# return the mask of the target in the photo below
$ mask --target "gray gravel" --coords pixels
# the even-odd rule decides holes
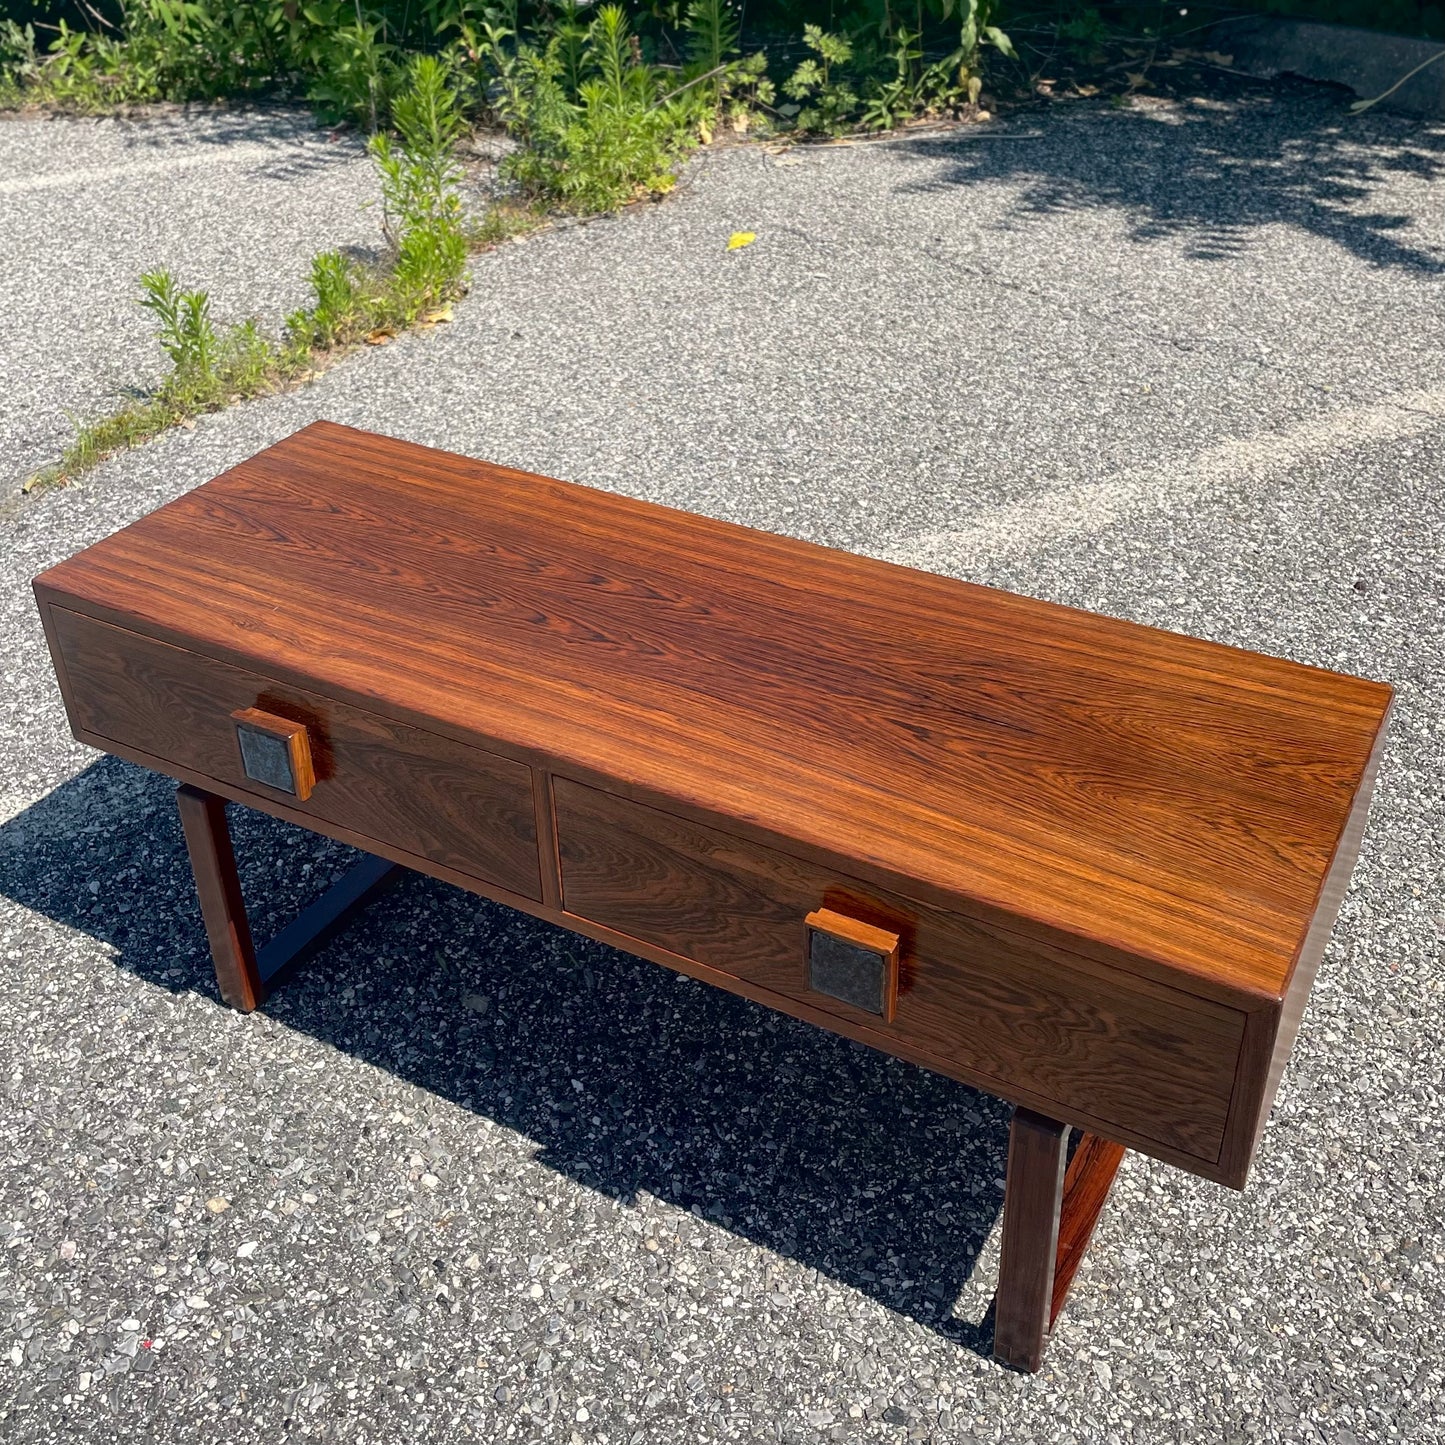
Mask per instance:
[[[307,390],[207,419],[10,514],[5,552],[0,947],[8,985],[0,1002],[0,1429],[6,1438],[667,1441],[1442,1441],[1444,978],[1445,425],[1443,132],[1376,115],[1347,127],[1328,95],[1287,87],[1189,106],[1061,111],[950,137],[707,159],[667,205],[531,239],[482,259],[456,324],[354,357]],[[1007,1111],[986,1097],[422,879],[406,882],[261,1013],[242,1019],[216,1003],[167,783],[69,741],[25,585],[32,573],[319,415],[1396,683],[1401,696],[1365,851],[1247,1192],[1238,1195],[1131,1154],[1039,1377],[1000,1372],[986,1357]],[[249,814],[237,836],[262,935],[343,864],[343,850]],[[758,243],[728,255],[727,234],[745,227]]]
[[[309,114],[285,111],[229,112],[199,108],[146,119],[51,120],[0,116],[0,308],[3,319],[5,383],[0,402],[0,485],[16,482],[57,458],[76,421],[90,421],[159,379],[167,359],[152,338],[152,320],[136,305],[141,272],[170,268],[184,289],[208,289],[218,323],[257,317],[273,332],[288,312],[307,300],[311,254],[340,246],[370,252],[379,240],[376,214],[362,208],[377,195],[373,169],[357,139],[319,128]]]

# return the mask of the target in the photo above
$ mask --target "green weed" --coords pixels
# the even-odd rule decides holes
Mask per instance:
[[[465,288],[467,255],[536,225],[549,207],[594,214],[670,190],[685,153],[725,124],[740,132],[792,123],[800,131],[834,135],[861,125],[880,129],[979,99],[984,50],[1013,54],[993,0],[915,0],[911,25],[893,0],[848,0],[838,21],[803,25],[807,55],[780,87],[793,103],[779,107],[767,52],[743,56],[738,0],[640,0],[641,35],[620,3],[561,0],[128,0],[123,27],[78,31],[62,22],[43,50],[32,27],[0,21],[0,105],[40,103],[83,112],[142,102],[255,94],[304,95],[325,115],[364,123],[380,181],[385,260],[367,265],[331,250],[312,259],[312,300],[289,316],[280,339],[269,340],[253,321],[218,327],[206,291],[182,289],[168,272],[146,273],[140,302],[152,315],[171,370],[151,395],[80,431],[50,480],[77,474],[110,453],[239,397],[258,396],[311,375],[344,349],[438,315]],[[501,169],[520,198],[471,218],[461,203],[456,145],[475,117],[502,123],[518,144]]]
[[[689,134],[687,109],[663,92],[663,73],[644,61],[621,6],[602,5],[583,38],[574,62],[561,35],[554,33],[542,43],[522,42],[499,64],[494,57],[495,108],[522,146],[503,163],[503,174],[529,194],[580,212],[609,212],[642,195],[665,193],[675,182],[674,163],[696,137]]]
[[[686,15],[687,49],[693,75],[706,78],[704,94],[710,96],[714,110],[721,107],[727,92],[728,62],[738,54],[740,26],[730,0],[691,0]]]
[[[315,301],[311,308],[298,311],[286,320],[288,333],[300,343],[310,348],[329,349],[352,339],[357,335],[366,318],[365,298],[360,270],[351,259],[335,250],[313,256],[311,280]]]
[[[141,275],[142,294],[140,304],[156,317],[161,345],[171,360],[174,374],[187,379],[205,380],[213,374],[218,347],[216,333],[211,319],[209,294],[204,291],[180,292],[169,272],[157,271]]]
[[[388,260],[368,268],[335,250],[312,259],[312,303],[289,316],[280,341],[267,339],[253,320],[218,328],[206,290],[183,290],[172,274],[161,269],[142,275],[139,304],[154,317],[156,339],[169,360],[170,370],[149,396],[80,429],[58,465],[31,479],[25,490],[75,477],[114,452],[139,443],[175,424],[238,400],[267,394],[317,373],[333,355],[358,342],[414,324],[461,292],[469,250],[498,242],[538,221],[537,215],[515,207],[497,207],[478,224],[467,222],[460,200],[454,150],[462,129],[459,101],[446,64],[433,56],[414,57],[404,71],[392,104],[398,133],[374,138],[370,150],[381,177],[383,231],[388,243]]]
[[[804,42],[815,53],[801,62],[782,87],[784,93],[802,105],[796,117],[799,130],[834,135],[846,130],[858,105],[858,96],[838,74],[853,57],[853,44],[842,36],[823,31],[818,25],[807,25],[804,29]]]
[[[15,19],[7,18],[0,21],[0,107],[19,103],[26,91],[34,87],[38,81],[41,63],[33,26],[27,23],[23,28]]]

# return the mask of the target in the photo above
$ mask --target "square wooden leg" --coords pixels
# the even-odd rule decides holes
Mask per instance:
[[[1068,1161],[1069,1126],[1028,1109],[1018,1108],[1011,1123],[999,1284],[995,1300],[994,1355],[1000,1362],[1026,1372],[1038,1371],[1047,1338],[1062,1308],[1125,1151],[1121,1145],[1086,1133]]]
[[[177,788],[177,802],[221,996],[228,1005],[246,1013],[258,1007],[289,971],[310,956],[374,898],[400,876],[403,870],[385,859],[367,856],[258,951],[254,946],[244,903],[225,811],[226,799],[184,783]]]
[[[222,1000],[231,1007],[247,1013],[257,1008],[265,996],[244,904],[225,809],[227,800],[183,783],[177,790],[177,803]]]

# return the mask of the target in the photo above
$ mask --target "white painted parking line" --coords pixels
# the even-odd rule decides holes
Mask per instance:
[[[255,142],[230,143],[207,150],[188,149],[184,154],[140,160],[117,166],[84,168],[0,180],[0,197],[45,190],[77,188],[94,184],[196,167],[219,168],[269,159],[287,159],[300,150],[315,150],[319,142],[299,141],[290,145]]]
[[[932,571],[979,567],[1003,551],[1014,553],[1069,537],[1098,532],[1139,511],[1177,505],[1204,493],[1243,482],[1268,482],[1293,468],[1373,442],[1398,440],[1425,432],[1445,421],[1445,389],[1428,389],[1394,395],[1367,405],[1329,412],[1285,429],[1266,431],[1229,441],[1169,463],[1128,470],[1104,481],[1051,491],[987,513],[961,527],[914,535],[882,554],[898,562]]]

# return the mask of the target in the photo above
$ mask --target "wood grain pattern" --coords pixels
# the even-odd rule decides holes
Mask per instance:
[[[260,703],[263,711],[308,724],[317,781],[309,799],[291,799],[301,816],[334,821],[369,839],[387,839],[410,854],[480,876],[527,898],[541,899],[531,772],[525,766],[429,733],[125,631],[64,609],[54,609],[52,623],[73,688],[72,721],[107,747],[128,744],[214,781],[227,781],[251,795],[274,793],[244,776],[230,713]]]
[[[906,1042],[938,1069],[1013,1099],[1021,1088],[1071,1122],[1085,1114],[1211,1165],[1218,1158],[1244,1025],[1240,1012],[1130,975],[1113,973],[1076,956],[867,886],[835,872],[560,777],[554,783],[565,907],[569,913],[747,980],[783,998],[801,999],[840,1019],[872,1028],[874,1038]],[[892,1022],[803,989],[799,966],[802,921],[820,905],[900,937],[900,990]]]
[[[36,579],[36,592],[76,737],[678,968],[1229,1183],[1242,1184],[1359,841],[1391,691],[1387,687],[979,588],[322,423],[310,427]],[[804,916],[822,906],[901,936],[896,1020],[797,997]],[[305,724],[316,746],[313,798],[282,800],[243,778],[227,713],[253,706]]]
[[[1049,1317],[1049,1329],[1053,1327],[1064,1305],[1126,1151],[1122,1145],[1086,1132],[1070,1158],[1064,1179]]]
[[[1386,740],[1383,723],[1359,780],[1350,813],[1320,887],[1314,913],[1296,954],[1280,1005],[1255,1012],[1249,1018],[1236,1086],[1236,1100],[1222,1158],[1225,1168],[1240,1188],[1244,1185],[1295,1042],[1309,995],[1346,892],[1364,834],[1372,794]]]
[[[896,933],[831,909],[821,908],[805,916],[805,925],[863,949],[886,956],[897,952],[900,940]]]
[[[1288,983],[1390,699],[1387,687],[1000,593],[321,423],[308,428],[37,579],[39,596],[315,692],[657,804],[759,842],[787,837],[799,854],[877,884],[1242,1008],[1278,1002]]]
[[[1383,725],[1357,787],[1350,814],[1336,847],[1327,876],[1323,879],[1311,922],[1297,952],[1287,986],[1271,1055],[1258,1127],[1248,1152],[1252,1154],[1294,1043],[1315,978],[1348,887],[1367,824],[1369,805],[1387,739]]]
[[[77,728],[78,740],[105,749],[139,766],[166,773],[199,789],[211,792],[454,885],[511,908],[518,909],[592,939],[914,1063],[989,1088],[989,1080],[964,1076],[895,1035],[885,1035],[866,1024],[853,1022],[801,1000],[780,995],[737,976],[507,890],[489,882],[406,852],[385,839],[374,839],[292,807],[279,796],[263,796],[223,780],[211,780],[180,765],[128,745],[110,742]],[[1225,1185],[1234,1183],[1217,1166],[1134,1133],[1115,1121],[1081,1114],[1070,1121],[1082,1129],[1110,1134],[1132,1148]],[[1052,1102],[1020,1085],[1011,1096],[1014,1103],[1046,1111]]]
[[[1069,1130],[1065,1124],[1027,1109],[1016,1109],[1011,1123],[998,1286],[995,1298],[994,1356],[1003,1364],[1033,1373],[1039,1369],[1049,1326]]]

